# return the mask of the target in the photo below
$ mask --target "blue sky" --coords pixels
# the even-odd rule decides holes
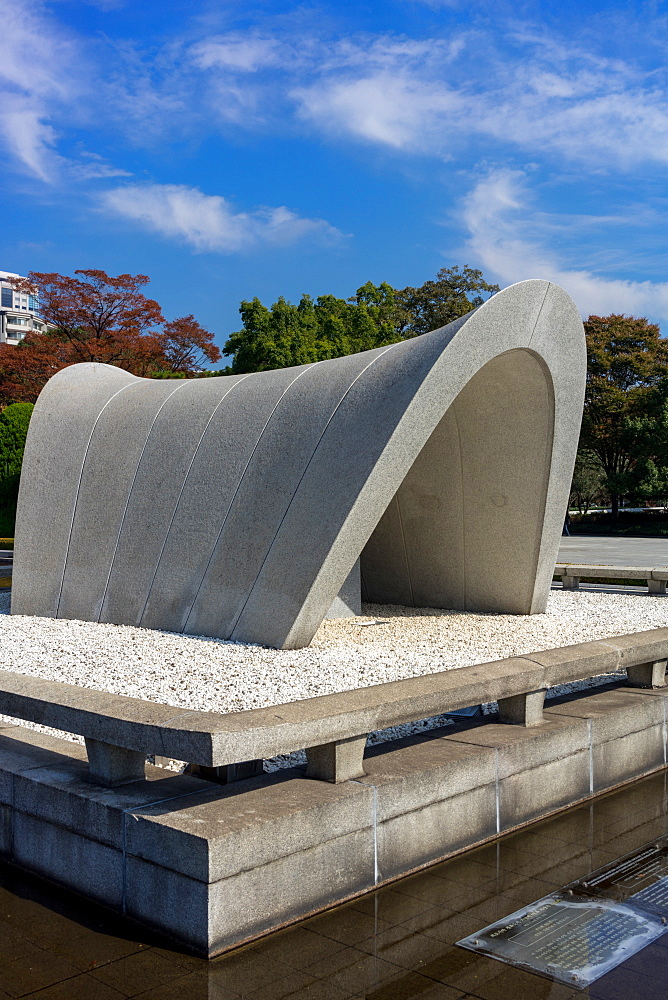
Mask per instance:
[[[317,3],[272,0],[176,3],[171,0],[0,0],[0,115],[3,239],[0,269],[73,272],[77,267],[146,274],[168,318],[193,313],[222,343],[239,325],[238,302],[257,295],[268,305],[281,294],[296,302],[302,292],[348,296],[367,280],[417,286],[445,266],[470,265],[503,286],[528,277],[549,277],[571,292],[583,314],[619,312],[648,316],[668,329],[668,187],[668,6],[664,3],[526,3],[399,0]]]

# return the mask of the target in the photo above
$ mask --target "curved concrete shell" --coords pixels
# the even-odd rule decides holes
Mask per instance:
[[[350,590],[360,554],[363,597],[376,602],[525,614],[545,609],[565,512],[582,411],[586,363],[583,327],[573,302],[559,286],[533,279],[499,292],[477,310],[432,333],[364,353],[295,368],[206,380],[147,380],[103,364],[77,364],[53,376],[39,397],[30,426],[22,474],[16,532],[12,613],[122,623],[287,648],[306,646],[347,579]]]

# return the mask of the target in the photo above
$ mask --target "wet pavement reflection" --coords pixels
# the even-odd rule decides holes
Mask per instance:
[[[577,990],[455,946],[455,941],[668,832],[667,798],[668,772],[660,773],[402,880],[210,962],[188,956],[104,910],[6,865],[0,868],[0,999],[26,997],[48,1000],[116,1000],[133,996],[148,1000],[312,1000],[432,1000],[562,1000],[589,997],[605,1000],[663,1000],[668,996],[668,933],[584,990]]]

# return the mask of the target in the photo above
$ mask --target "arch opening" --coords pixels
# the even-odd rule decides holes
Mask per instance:
[[[425,444],[361,553],[362,599],[373,603],[525,614],[535,611],[535,588],[552,455],[555,407],[552,379],[545,363],[531,350],[519,347],[499,355],[483,366],[464,386]]]

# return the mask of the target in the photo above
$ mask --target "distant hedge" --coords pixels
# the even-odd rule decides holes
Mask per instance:
[[[28,427],[34,407],[32,403],[18,402],[8,405],[0,414],[0,531],[12,535],[16,511],[21,468]]]

